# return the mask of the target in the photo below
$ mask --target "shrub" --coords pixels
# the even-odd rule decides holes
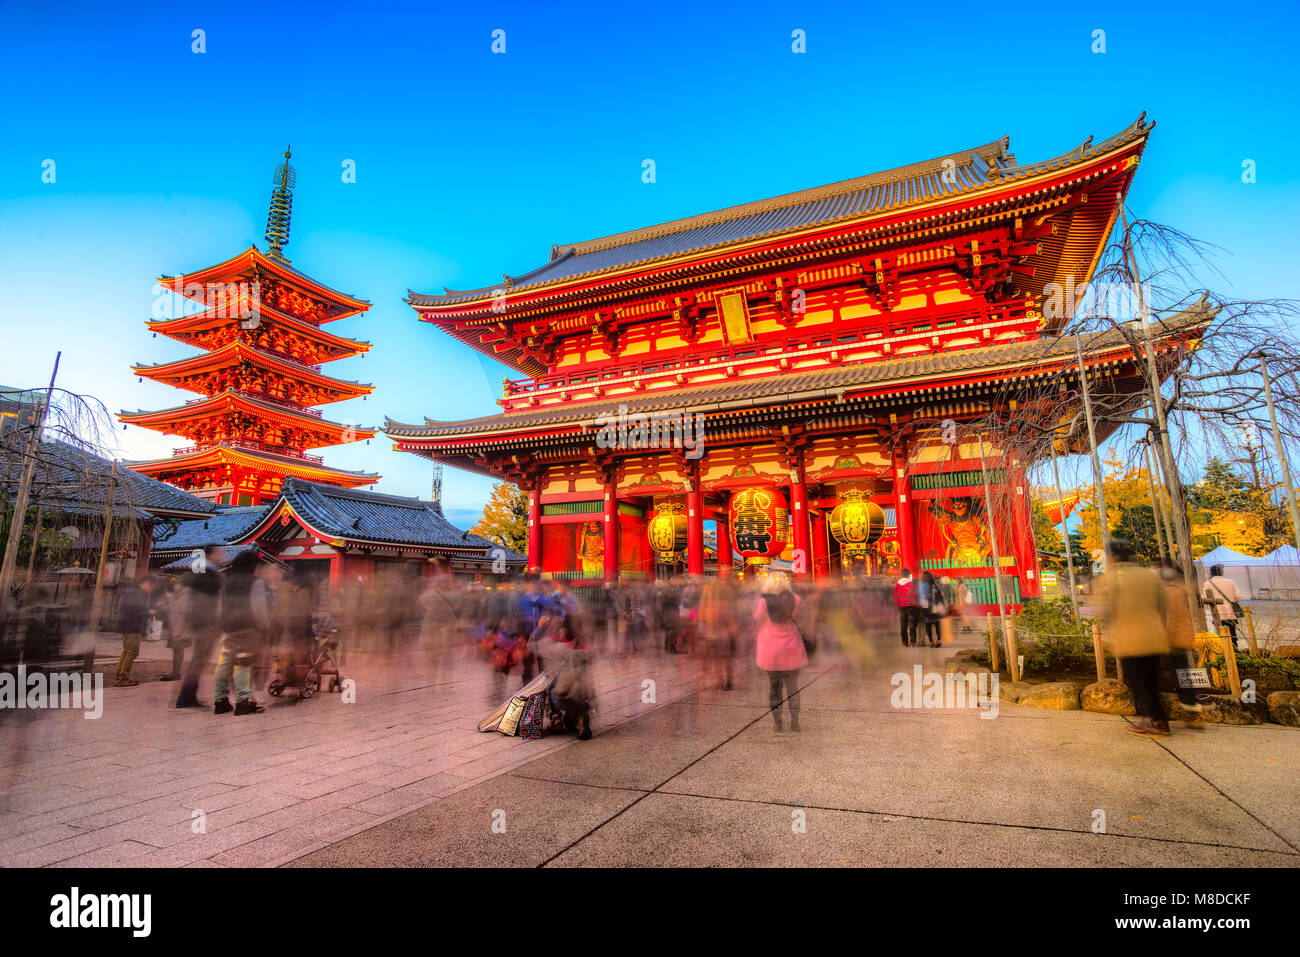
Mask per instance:
[[[1288,679],[1294,687],[1300,687],[1300,660],[1273,656],[1253,656],[1246,653],[1238,652],[1236,658],[1239,674],[1278,675]],[[1222,653],[1215,653],[1207,664],[1226,676],[1226,662]]]
[[[1093,660],[1090,619],[1075,621],[1072,603],[1068,596],[1049,599],[1028,599],[1014,622],[1018,653],[1024,656],[1026,673],[1070,670]],[[995,632],[1002,660],[1006,661],[1006,644],[999,625],[995,625]]]

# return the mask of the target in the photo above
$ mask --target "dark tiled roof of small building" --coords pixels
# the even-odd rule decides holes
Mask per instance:
[[[106,509],[114,462],[62,441],[41,441],[33,484],[33,503],[61,509],[70,513],[98,513]],[[190,515],[215,512],[215,504],[169,484],[137,473],[122,463],[118,463],[117,488],[114,498],[114,513],[123,516],[133,511],[136,518],[181,514]],[[6,442],[0,449],[0,481],[15,487],[20,479],[23,456]]]
[[[155,528],[153,548],[157,555],[185,554],[212,545],[229,545],[246,537],[286,502],[316,531],[332,538],[373,543],[481,551],[502,548],[488,539],[458,529],[429,503],[418,499],[337,487],[289,477],[282,484],[279,499],[260,506],[222,507],[210,517]],[[503,559],[511,564],[525,560],[521,554],[505,548]]]
[[[1091,137],[1071,151],[1037,163],[1019,165],[1008,150],[1009,136],[979,147],[861,177],[579,243],[553,245],[549,262],[522,275],[504,277],[504,282],[474,290],[444,290],[443,296],[410,292],[407,300],[412,306],[441,305],[481,298],[499,289],[517,290],[556,281],[585,277],[621,267],[638,265],[810,227],[823,226],[884,210],[904,208],[941,197],[951,197],[1060,168],[1106,152],[1148,132],[1155,124],[1145,123],[1144,116],[1114,136],[1094,145]]]
[[[268,504],[259,506],[221,507],[209,517],[154,527],[153,547],[154,553],[189,552],[212,545],[225,545],[241,537],[260,523],[272,506]]]
[[[298,514],[320,532],[340,539],[449,548],[486,550],[500,547],[487,539],[456,528],[431,503],[417,499],[343,488],[289,478],[282,485],[281,499],[289,503]],[[513,562],[523,557],[507,548],[505,560]]]

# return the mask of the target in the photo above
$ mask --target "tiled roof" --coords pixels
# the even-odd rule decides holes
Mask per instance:
[[[278,499],[265,505],[248,507],[223,507],[208,518],[155,528],[153,552],[165,556],[189,552],[212,545],[226,545],[244,540],[285,502],[315,531],[332,538],[363,542],[484,551],[501,547],[487,539],[456,528],[430,503],[414,498],[340,488],[290,477],[284,481]],[[513,564],[524,560],[524,556],[505,548],[504,560]]]
[[[122,468],[121,473],[132,488],[133,501],[141,507],[154,512],[212,512],[216,504],[170,484],[142,475],[128,468]]]
[[[159,363],[133,365],[132,372],[152,377],[171,373],[182,374],[187,371],[194,371],[189,366],[209,368],[206,363],[214,363],[210,368],[227,368],[247,358],[259,366],[274,368],[280,366],[294,372],[304,373],[340,386],[349,386],[373,392],[373,384],[343,379],[326,375],[321,371],[289,357],[240,340],[232,340],[220,348],[175,360]]]
[[[51,507],[56,506],[70,512],[98,513],[103,511],[107,504],[113,462],[63,441],[42,441],[33,486],[33,502]],[[117,491],[114,497],[115,513],[122,515],[133,509],[137,518],[149,519],[155,514],[201,514],[215,511],[215,504],[164,482],[142,475],[119,463]],[[13,487],[18,484],[23,456],[6,444],[0,450],[0,480]]]
[[[426,418],[424,425],[404,424],[387,419],[384,431],[392,438],[418,440],[445,439],[587,424],[625,405],[629,414],[677,410],[710,412],[770,404],[775,400],[793,401],[858,388],[907,383],[955,373],[989,372],[1004,368],[1010,372],[1028,363],[1074,356],[1074,340],[1049,336],[1029,341],[921,355],[887,361],[865,362],[773,376],[758,376],[695,388],[665,389],[650,394],[610,396],[598,401],[566,404],[520,412],[510,412],[460,421],[444,422]],[[1215,311],[1201,303],[1163,326],[1164,335],[1192,331],[1208,323]],[[1084,336],[1084,352],[1091,353],[1126,346],[1126,341],[1116,328]]]
[[[912,206],[934,199],[958,196],[1063,167],[1109,151],[1148,133],[1154,124],[1144,122],[1145,113],[1133,125],[1096,145],[1091,137],[1074,149],[1046,161],[1020,165],[1008,150],[1009,136],[976,148],[874,174],[576,244],[554,245],[549,262],[520,276],[506,277],[504,282],[474,290],[444,290],[444,295],[428,295],[409,291],[408,301],[412,306],[443,305],[481,298],[501,288],[516,290],[555,281],[584,277],[626,266],[638,265],[815,226],[824,226],[878,212]]]
[[[430,503],[418,499],[342,488],[290,478],[281,487],[281,498],[317,531],[337,538],[373,542],[484,550],[499,547],[487,539],[456,528]],[[512,562],[523,557],[507,549],[506,560]]]
[[[297,408],[228,389],[223,391],[175,406],[157,410],[120,411],[117,416],[123,421],[164,415],[179,419],[217,414],[239,406],[248,406],[300,421],[307,426],[332,427],[345,430],[350,428],[364,439],[375,431],[366,427],[347,424],[312,414],[310,409]]]
[[[261,506],[243,507],[221,507],[209,517],[182,522],[177,525],[159,525],[154,529],[153,549],[156,554],[167,554],[176,551],[189,552],[212,545],[224,545],[239,538],[254,528],[270,510],[271,504]]]

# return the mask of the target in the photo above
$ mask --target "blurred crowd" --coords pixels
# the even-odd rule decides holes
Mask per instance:
[[[575,589],[568,582],[531,575],[491,587],[457,587],[444,577],[427,585],[420,602],[424,625],[414,630],[443,655],[468,646],[481,653],[493,676],[488,698],[498,700],[512,692],[516,678],[522,687],[544,670],[552,681],[551,706],[584,737],[590,733],[590,663],[598,658],[678,657],[694,675],[698,687],[732,690],[739,663],[754,663],[769,676],[776,725],[782,727],[778,703],[791,700],[791,730],[798,730],[794,676],[817,646],[839,649],[853,662],[863,664],[872,656],[870,638],[890,629],[894,613],[889,581],[880,580],[793,582],[785,575],[774,573],[742,582],[729,578],[699,577],[659,578]]]
[[[160,680],[178,682],[176,708],[212,708],[215,714],[257,714],[275,697],[299,698],[340,687],[339,662],[412,663],[431,675],[432,686],[451,680],[464,663],[488,676],[486,698],[494,704],[545,673],[553,720],[584,738],[591,734],[592,664],[599,659],[673,658],[702,687],[732,690],[741,666],[755,664],[768,676],[777,726],[782,727],[780,703],[790,701],[790,730],[798,730],[794,676],[822,646],[862,666],[872,657],[873,639],[893,633],[897,612],[895,582],[881,578],[793,580],[779,572],[744,579],[687,576],[604,585],[578,584],[533,574],[487,584],[459,582],[443,567],[428,577],[393,577],[337,583],[332,589],[252,549],[233,555],[211,547],[178,576],[148,578],[127,587],[117,600],[114,624],[123,644],[113,680],[118,688],[138,685],[136,662],[143,639],[164,640],[171,653],[170,667]],[[88,592],[54,603],[45,589],[28,586],[9,609],[5,665],[20,661],[82,665],[89,610]],[[200,688],[210,677],[213,701],[201,700]]]

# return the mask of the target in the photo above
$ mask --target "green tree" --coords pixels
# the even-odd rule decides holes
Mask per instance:
[[[1156,520],[1154,511],[1150,505],[1143,504],[1125,508],[1118,523],[1111,529],[1113,538],[1126,540],[1133,549],[1135,562],[1147,563],[1157,562],[1161,556],[1156,534]]]
[[[1087,548],[1085,548],[1082,529],[1077,526],[1069,532],[1069,539],[1071,547],[1071,552],[1077,574],[1082,570],[1087,573],[1086,568],[1089,564]]]
[[[1251,507],[1252,484],[1232,469],[1231,465],[1216,456],[1211,458],[1207,464],[1203,478],[1188,490],[1188,505],[1195,510],[1210,512],[1243,511]]]
[[[519,552],[526,552],[528,532],[527,524],[528,512],[528,496],[526,492],[509,482],[501,482],[494,487],[480,519],[470,530],[473,534],[481,535],[489,540]]]

